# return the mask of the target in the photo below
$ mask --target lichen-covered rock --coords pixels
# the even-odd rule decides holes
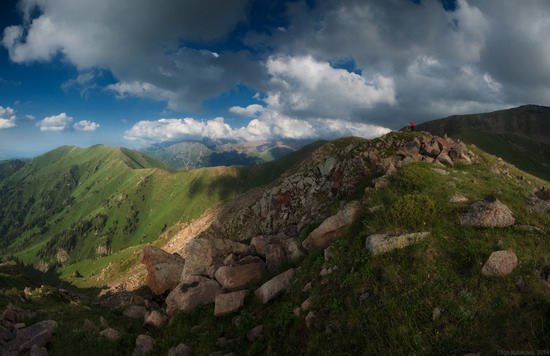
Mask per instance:
[[[328,218],[317,228],[310,233],[307,238],[303,241],[302,245],[306,250],[310,251],[317,248],[325,248],[329,246],[331,242],[344,235],[351,226],[358,218],[361,212],[360,203],[356,201],[352,201],[346,205],[343,209],[336,214]]]
[[[143,250],[140,262],[146,266],[147,272],[146,283],[155,294],[159,295],[168,290],[172,290],[180,281],[184,265],[184,261],[182,257],[177,254],[171,254],[159,248],[152,246],[146,246]]]
[[[365,242],[365,248],[373,255],[377,255],[389,252],[393,250],[403,248],[411,245],[421,241],[425,239],[430,236],[430,232],[417,232],[419,233],[414,233],[398,235],[394,236],[385,234],[377,234],[368,236]]]
[[[499,251],[493,252],[485,263],[482,268],[482,275],[487,277],[496,276],[505,276],[510,274],[517,267],[518,261],[516,254],[513,251],[503,250]]]
[[[511,210],[494,196],[489,196],[483,200],[474,202],[468,207],[467,211],[460,216],[460,224],[465,226],[488,227],[506,227],[511,226],[515,223],[515,219]]]

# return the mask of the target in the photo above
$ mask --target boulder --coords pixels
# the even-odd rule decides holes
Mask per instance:
[[[308,251],[318,248],[324,248],[328,247],[330,243],[344,235],[351,226],[359,217],[361,212],[361,208],[359,202],[353,201],[346,205],[343,209],[336,214],[326,219],[322,224],[309,234],[307,238],[302,242],[302,246]]]
[[[90,320],[89,319],[85,319],[82,326],[83,330],[93,333],[97,333],[99,330],[97,326]]]
[[[215,297],[223,292],[221,286],[214,280],[200,276],[189,276],[176,286],[168,296],[165,301],[167,306],[167,313],[170,317],[178,310],[189,311],[200,305],[212,303],[215,301]]]
[[[120,337],[120,335],[118,331],[112,328],[108,328],[100,332],[100,336],[105,338],[111,341],[115,341],[119,339]]]
[[[179,282],[181,277],[185,262],[183,258],[177,254],[171,254],[159,248],[152,246],[146,246],[143,250],[140,262],[146,266],[147,272],[146,283],[155,294],[160,295],[168,290],[172,290]]]
[[[214,314],[216,317],[221,316],[235,312],[239,310],[244,304],[245,299],[248,292],[247,290],[243,290],[243,291],[221,294],[215,297],[215,307]]]
[[[389,252],[393,250],[402,248],[406,247],[423,240],[430,236],[430,232],[420,232],[416,233],[412,233],[394,236],[389,235],[385,234],[377,234],[368,236],[365,243],[365,248],[373,255],[377,255]]]
[[[458,193],[455,193],[449,200],[449,202],[454,203],[456,203],[467,202],[469,199],[463,195]]]
[[[287,289],[294,274],[296,270],[290,269],[265,282],[262,286],[258,288],[255,292],[256,298],[257,296],[264,305],[276,297]]]
[[[23,343],[19,347],[19,354],[24,354],[30,350],[34,347],[40,348],[44,347],[51,341],[52,337],[52,333],[48,330],[43,330],[43,331],[35,335],[29,340]]]
[[[283,264],[287,259],[287,257],[284,248],[279,244],[269,244],[266,248],[266,262],[268,271],[272,273],[278,271]]]
[[[19,334],[27,339],[31,339],[47,330],[52,335],[58,327],[57,321],[49,320],[45,320],[40,322],[39,322],[28,327],[23,329],[19,330]]]
[[[151,336],[147,335],[141,334],[136,339],[134,351],[133,350],[132,356],[141,356],[149,352],[153,349],[155,342],[155,341]]]
[[[514,218],[511,210],[494,196],[489,196],[483,200],[475,202],[468,207],[467,211],[460,216],[460,224],[465,226],[488,227],[505,227],[512,226],[515,222],[515,218]]]
[[[46,348],[44,347],[40,347],[37,345],[33,345],[30,350],[30,356],[47,356],[49,355]]]
[[[225,258],[232,253],[242,254],[248,251],[248,246],[228,239],[206,238],[197,238],[188,242],[184,250],[185,263],[181,277],[182,280],[191,275],[207,275],[211,278],[214,278],[214,273],[218,267],[222,265]]]
[[[132,305],[130,306],[124,310],[123,315],[129,318],[138,319],[142,319],[144,318],[147,311],[145,307],[143,306]]]
[[[487,277],[494,276],[505,276],[510,274],[517,267],[518,261],[516,254],[512,251],[506,250],[499,251],[493,252],[485,263],[482,268],[482,275]]]
[[[244,288],[249,283],[261,279],[266,270],[266,265],[258,256],[253,258],[247,258],[240,260],[229,266],[221,266],[215,273],[215,277],[216,279],[224,289],[231,290],[238,290]]]
[[[169,349],[168,356],[189,356],[193,353],[191,353],[191,348],[184,344],[182,343],[178,345]]]
[[[161,312],[157,310],[153,310],[145,315],[144,324],[146,327],[150,327],[159,328],[165,325],[167,320],[167,317]]]
[[[259,325],[255,327],[248,331],[247,336],[248,341],[251,343],[252,343],[259,339],[263,336],[263,329],[264,331],[263,325]]]

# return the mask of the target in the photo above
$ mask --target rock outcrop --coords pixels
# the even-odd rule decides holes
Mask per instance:
[[[482,200],[474,202],[468,207],[467,211],[460,216],[460,224],[465,226],[486,227],[507,227],[511,226],[515,223],[515,219],[511,210],[494,196],[489,196]]]
[[[170,254],[159,248],[152,246],[146,246],[143,250],[141,259],[141,263],[146,266],[147,272],[146,283],[155,294],[160,295],[168,290],[172,290],[180,281],[184,265],[184,261],[182,257],[177,254]]]
[[[211,238],[197,238],[189,241],[184,250],[185,264],[181,277],[182,279],[192,275],[207,275],[213,279],[215,271],[222,265],[225,258],[232,253],[242,254],[248,251],[248,246],[238,242],[227,239]]]

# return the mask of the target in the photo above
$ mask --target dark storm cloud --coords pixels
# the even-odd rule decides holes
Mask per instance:
[[[97,0],[93,2],[81,0],[23,0],[20,5],[28,16],[37,7],[39,15],[20,26],[8,27],[4,32],[3,42],[14,62],[49,60],[59,54],[84,72],[95,67],[111,70],[118,82],[107,88],[120,97],[139,96],[167,102],[175,110],[197,109],[201,102],[242,83],[260,92],[255,105],[232,108],[231,112],[250,117],[247,135],[267,137],[292,133],[295,120],[306,123],[302,135],[327,134],[352,122],[354,132],[379,132],[380,127],[356,126],[362,123],[394,128],[401,127],[410,117],[419,121],[455,114],[488,111],[526,103],[548,104],[550,95],[550,2],[543,0],[521,1],[460,0],[450,6],[435,0],[414,1],[404,0],[332,0],[277,2],[266,11],[258,10],[272,3],[263,1],[199,1]],[[140,135],[160,128],[154,122],[135,131]],[[327,123],[326,129],[318,129],[323,122]],[[212,48],[226,48],[217,52]]]

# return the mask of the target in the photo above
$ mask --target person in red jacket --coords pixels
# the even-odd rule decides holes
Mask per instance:
[[[414,131],[415,122],[413,121],[408,122],[410,123],[410,131]]]

